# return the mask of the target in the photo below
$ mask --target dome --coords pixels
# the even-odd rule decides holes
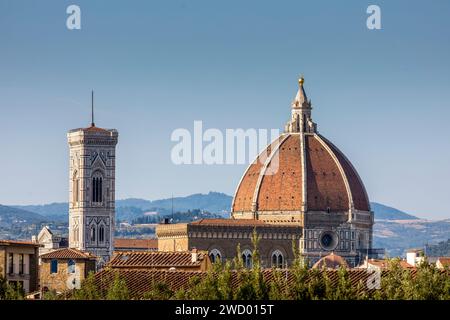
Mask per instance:
[[[319,259],[312,267],[312,268],[316,269],[320,269],[324,268],[329,269],[339,269],[341,266],[347,268],[348,266],[344,258],[338,255],[335,255],[332,251],[332,253]]]
[[[370,211],[370,205],[365,188],[357,172],[351,163],[346,157],[333,143],[317,132],[316,124],[311,120],[311,102],[307,100],[302,78],[299,82],[300,87],[292,105],[292,118],[286,126],[286,130],[266,148],[246,170],[236,190],[232,205],[232,215],[239,213],[260,212],[312,212],[316,211],[331,212]]]

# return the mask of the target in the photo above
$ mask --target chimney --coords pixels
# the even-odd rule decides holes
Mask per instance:
[[[191,252],[191,259],[192,263],[196,263],[198,260],[198,256],[197,249],[195,248],[193,248]]]

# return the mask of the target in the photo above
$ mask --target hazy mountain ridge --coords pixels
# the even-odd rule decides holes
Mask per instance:
[[[450,219],[438,221],[430,221],[418,218],[400,210],[372,201],[371,207],[375,214],[374,237],[374,247],[385,248],[390,256],[404,255],[406,249],[414,247],[422,247],[428,243],[436,243],[440,241],[445,241],[450,238]],[[7,206],[0,206],[0,226],[12,228],[14,221],[22,221],[22,223],[36,223],[48,220],[56,222],[68,222],[68,203],[52,203],[47,205]],[[207,211],[213,214],[217,214],[227,218],[231,207],[232,197],[226,194],[217,192],[210,192],[206,194],[195,194],[184,197],[173,197],[173,212],[185,212],[196,209]],[[162,199],[152,201],[138,198],[131,198],[116,201],[116,216],[118,221],[126,221],[131,222],[149,212],[156,212],[161,216],[170,215],[172,211],[172,198]]]
[[[384,220],[410,220],[419,219],[419,218],[404,212],[392,207],[388,206],[375,202],[371,202],[370,205],[371,205],[371,209],[375,214],[375,219]]]
[[[37,213],[26,210],[8,206],[0,205],[0,225],[5,226],[10,225],[16,223],[28,222],[29,223],[40,223],[49,219]]]
[[[123,212],[127,212],[127,216],[134,211],[134,215],[138,216],[146,211],[171,211],[173,206],[173,211],[184,211],[196,209],[205,210],[214,213],[226,214],[230,211],[232,200],[232,196],[218,192],[210,192],[207,194],[198,193],[183,197],[178,197],[154,200],[148,200],[136,198],[130,198],[116,201],[116,210],[119,219]],[[24,205],[10,206],[12,207],[36,213],[46,217],[59,216],[68,216],[68,203],[52,203],[41,205]],[[375,219],[380,220],[413,220],[419,218],[392,207],[375,202],[371,202],[371,207],[375,214]]]

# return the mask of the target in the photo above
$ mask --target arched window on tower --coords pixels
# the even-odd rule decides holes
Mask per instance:
[[[79,230],[78,226],[74,226],[73,231],[73,238],[74,242],[78,242],[79,240]]]
[[[245,268],[252,268],[252,254],[250,250],[247,249],[242,252],[242,256],[243,264]]]
[[[99,228],[99,242],[102,243],[104,242],[105,234],[105,229],[103,225],[102,224]]]
[[[281,251],[279,250],[275,250],[272,254],[272,267],[279,268],[283,268],[284,262],[284,257]]]
[[[73,176],[72,192],[73,198],[73,202],[76,203],[79,201],[79,180],[77,171],[76,170]]]
[[[95,242],[96,240],[96,227],[94,226],[92,226],[90,230],[90,238],[91,242]]]
[[[96,203],[100,203],[103,201],[102,192],[102,178],[101,174],[97,172],[98,173],[95,173],[92,179],[92,202]]]

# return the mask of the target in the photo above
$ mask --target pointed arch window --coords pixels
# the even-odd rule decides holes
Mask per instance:
[[[80,241],[79,240],[79,230],[78,226],[74,226],[73,231],[73,240],[76,242]]]
[[[73,176],[72,184],[73,202],[75,203],[79,201],[79,180],[77,171],[76,170]]]
[[[272,267],[279,268],[283,268],[284,262],[284,257],[281,251],[279,250],[275,250],[272,254]]]
[[[210,258],[210,259],[212,263],[219,262],[221,261],[221,252],[219,250],[215,249],[214,249],[212,250],[211,250],[209,254]]]
[[[96,203],[100,203],[104,200],[102,199],[103,197],[102,188],[103,180],[101,174],[97,173],[96,173],[92,179],[92,202]]]
[[[245,268],[252,268],[252,252],[249,250],[247,249],[242,252],[242,256],[243,264]]]
[[[105,229],[103,225],[102,224],[99,228],[99,242],[103,243],[105,240]]]
[[[96,227],[94,226],[92,226],[90,230],[90,238],[91,242],[95,242],[96,240]]]

